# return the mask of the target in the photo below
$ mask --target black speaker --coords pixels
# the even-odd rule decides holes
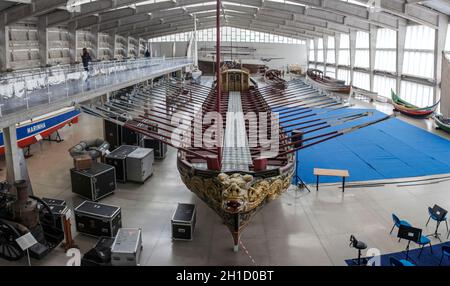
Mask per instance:
[[[303,132],[299,130],[294,130],[292,131],[291,132],[291,142],[297,142],[294,144],[294,148],[299,148],[303,146],[303,142],[300,140],[303,140]],[[301,142],[298,142],[299,141]]]
[[[121,145],[122,145],[122,127],[112,122],[105,120],[104,121],[104,139],[108,142],[110,143],[111,149],[112,150],[116,149],[117,148]]]

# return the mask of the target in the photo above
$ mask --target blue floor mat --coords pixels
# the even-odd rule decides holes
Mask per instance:
[[[297,157],[299,164],[296,173],[307,183],[314,183],[313,168],[347,169],[350,173],[349,181],[363,181],[411,177],[450,173],[450,141],[395,118],[393,118],[382,122],[330,140],[305,149],[298,152]],[[384,117],[384,113],[375,110],[363,109],[342,109],[297,120],[281,123],[285,126],[307,120],[338,115],[346,115],[359,113],[370,110],[374,115],[306,134],[305,139],[321,134],[357,125]],[[342,178],[330,177],[322,177],[321,183],[340,182]],[[286,128],[287,132],[297,128],[304,128],[307,124],[301,124]],[[315,110],[305,114],[314,114]],[[296,118],[292,116],[284,119]],[[303,129],[304,132],[312,129]]]
[[[442,245],[450,246],[450,242],[432,245],[432,253],[429,246],[425,247],[424,248],[420,257],[418,257],[420,252],[420,248],[412,249],[409,252],[408,256],[408,260],[417,266],[438,266],[442,256]],[[406,251],[399,252],[381,255],[381,265],[378,266],[390,266],[390,257],[396,258],[400,260],[402,259],[406,259]],[[441,266],[450,266],[450,261],[448,257],[443,258]],[[345,261],[347,265],[351,266],[355,265],[355,259],[349,259]],[[412,248],[414,243],[411,243]]]

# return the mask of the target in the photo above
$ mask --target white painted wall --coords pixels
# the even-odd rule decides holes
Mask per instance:
[[[233,53],[240,51],[247,51],[254,50],[248,55],[234,55],[232,59],[242,59],[244,63],[264,64],[263,63],[260,58],[283,58],[281,59],[274,59],[266,63],[270,68],[282,68],[289,64],[297,64],[301,66],[306,70],[307,64],[307,52],[306,45],[294,44],[264,43],[222,42],[221,46],[234,46]],[[152,43],[153,55],[155,55],[155,50],[158,56],[163,56],[170,57],[174,56],[179,57],[186,56],[188,46],[188,42],[176,42],[176,54],[173,56],[173,42],[161,42],[159,43]],[[211,55],[209,51],[215,47],[215,42],[199,42],[198,46],[199,52],[199,60],[203,60],[208,59],[212,61],[212,56],[207,57],[207,53]],[[202,51],[202,49],[208,49],[208,51]],[[231,60],[227,56],[225,60]],[[236,47],[243,47],[237,50]]]

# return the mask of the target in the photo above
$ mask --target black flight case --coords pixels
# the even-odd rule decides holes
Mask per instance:
[[[78,170],[74,168],[71,169],[71,174],[72,192],[77,194],[85,198],[93,201],[97,201],[104,197],[113,193],[116,188],[116,176],[114,167],[109,165],[95,162],[93,162],[92,168],[85,170]]]
[[[172,218],[172,240],[192,240],[196,222],[196,206],[193,204],[184,204],[180,203],[177,208]]]
[[[81,233],[88,235],[99,237],[101,236],[114,237],[122,226],[121,215],[121,207],[97,203],[89,201],[85,201],[74,209],[76,225],[76,230]]]
[[[138,147],[136,146],[122,145],[106,156],[105,161],[108,164],[114,167],[116,171],[116,180],[121,183],[126,183],[127,179],[126,172],[127,169],[126,164],[126,160],[129,154],[130,154],[135,151]]]

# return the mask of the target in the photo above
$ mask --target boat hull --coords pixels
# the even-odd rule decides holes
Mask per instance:
[[[445,118],[441,116],[435,116],[435,122],[438,127],[439,128],[448,133],[450,133],[450,124],[444,122]]]
[[[50,116],[44,116],[40,119],[19,123],[16,127],[17,138],[18,146],[21,148],[25,148],[39,141],[38,140],[37,137],[41,136],[43,138],[49,137],[51,135],[68,124],[73,124],[77,123],[80,115],[80,111],[75,108],[68,108],[60,112],[54,114]],[[3,134],[4,133],[0,132],[0,155],[4,154],[5,150]]]
[[[351,91],[351,86],[344,85],[338,84],[333,84],[322,82],[320,82],[314,79],[307,74],[306,73],[306,78],[307,80],[318,88],[325,91],[339,93],[345,94],[349,94]]]
[[[435,111],[439,103],[439,102],[436,103],[432,106],[421,108],[418,107],[407,102],[403,100],[392,90],[391,91],[391,97],[393,106],[395,111],[398,111],[405,115],[410,116],[416,118],[427,118],[434,114]]]
[[[431,116],[434,112],[434,110],[415,110],[406,108],[401,105],[394,103],[393,102],[394,108],[394,110],[398,111],[403,114],[411,117],[418,118],[427,118]]]
[[[213,210],[219,215],[231,233],[234,241],[235,249],[238,247],[240,235],[243,230],[250,222],[252,218],[264,205],[277,198],[287,190],[291,183],[294,172],[294,164],[290,163],[282,169],[271,170],[259,173],[254,173],[250,181],[249,175],[244,173],[229,173],[225,174],[217,171],[206,170],[202,170],[194,168],[187,162],[181,159],[181,154],[179,153],[177,166],[182,180],[186,187],[208,205]],[[240,188],[238,192],[232,187],[242,181],[245,187]],[[233,208],[238,205],[238,208]]]

